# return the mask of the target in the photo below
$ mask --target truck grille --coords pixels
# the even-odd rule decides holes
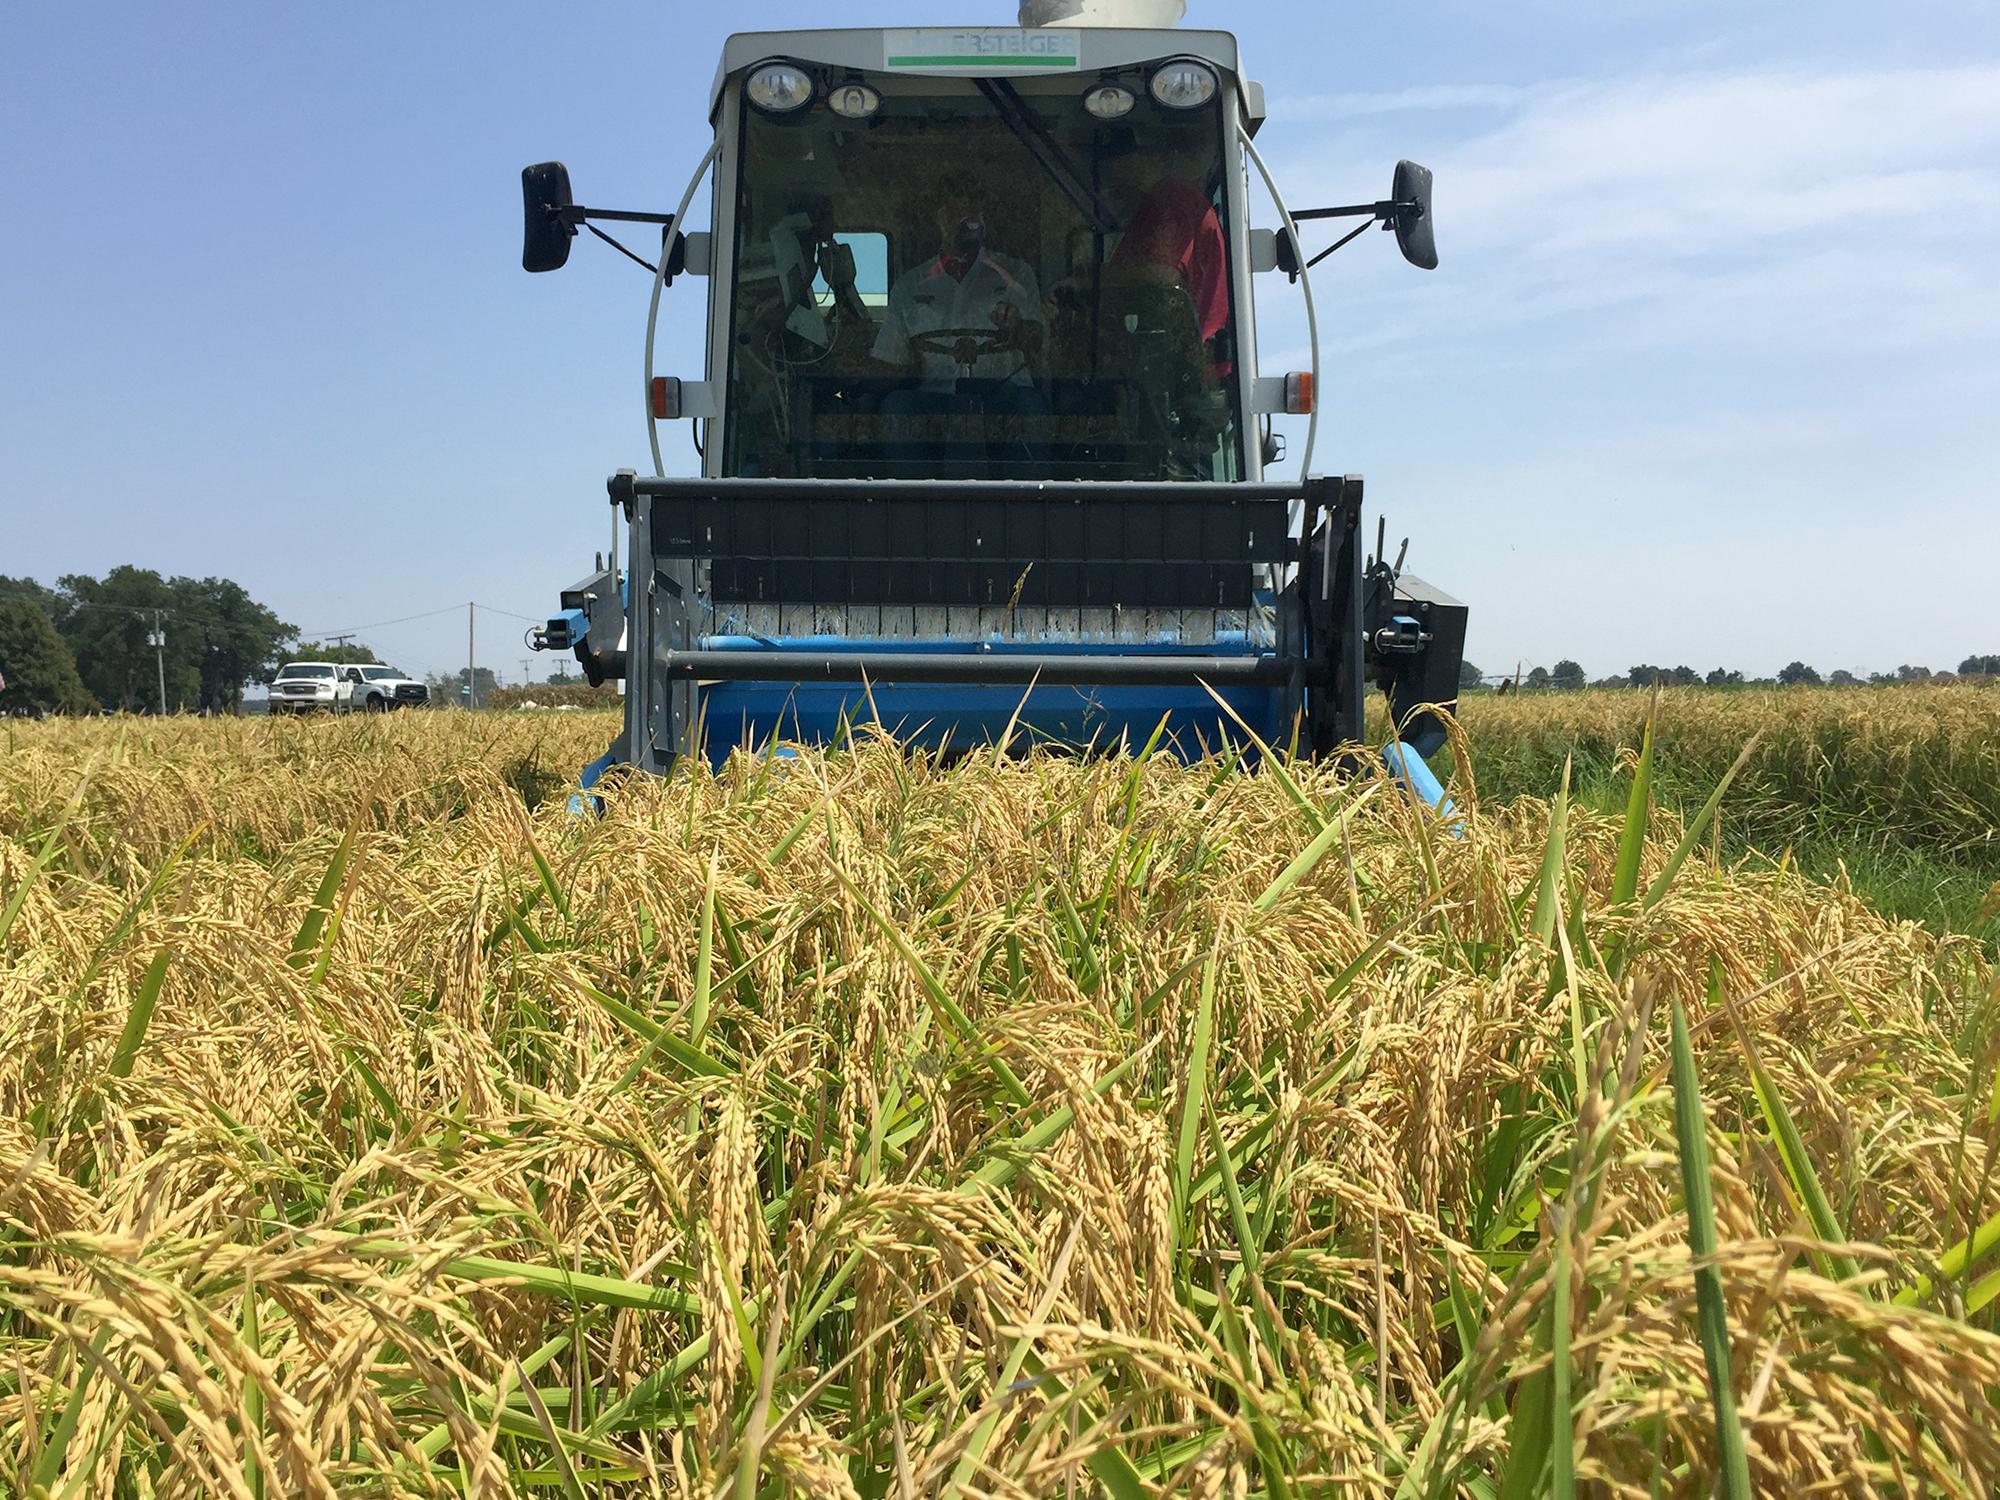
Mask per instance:
[[[425,685],[417,683],[402,683],[395,688],[395,697],[400,701],[421,702],[427,700],[428,690]]]

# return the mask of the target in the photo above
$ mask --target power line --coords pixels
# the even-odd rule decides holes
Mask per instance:
[[[355,626],[339,631],[328,629],[301,631],[301,637],[322,638],[337,634],[357,635],[370,630],[427,619],[453,612],[459,608],[458,603],[427,612]]]
[[[429,619],[456,612],[462,605],[456,603],[418,614],[342,628],[337,631],[331,628],[300,631],[301,638],[326,639],[338,634],[357,635],[372,630]],[[474,604],[475,609],[532,624],[541,625],[544,620],[482,604]]]

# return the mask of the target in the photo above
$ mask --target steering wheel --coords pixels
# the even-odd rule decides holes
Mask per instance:
[[[924,355],[950,359],[963,368],[969,368],[980,359],[1009,345],[1010,339],[1006,332],[994,326],[980,328],[947,328],[912,334],[908,338],[911,348]]]

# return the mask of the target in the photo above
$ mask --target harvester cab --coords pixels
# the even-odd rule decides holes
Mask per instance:
[[[580,228],[610,241],[653,272],[644,387],[652,472],[613,475],[614,548],[530,642],[574,653],[591,681],[623,683],[625,731],[585,780],[614,763],[660,773],[681,756],[792,742],[831,743],[862,723],[952,751],[1015,735],[1076,748],[1163,740],[1186,757],[1257,737],[1322,755],[1361,739],[1367,683],[1385,688],[1407,745],[1435,754],[1444,732],[1427,707],[1456,699],[1466,608],[1366,547],[1360,478],[1315,474],[1319,372],[1311,266],[1371,224],[1390,230],[1412,264],[1434,268],[1429,172],[1402,162],[1386,200],[1288,211],[1254,143],[1266,110],[1229,33],[1178,28],[1181,0],[1028,0],[1019,26],[761,32],[730,37],[709,98],[715,137],[671,214],[579,207],[560,162],[523,171],[526,270],[562,266]],[[1260,371],[1253,306],[1258,284],[1300,288],[1313,348],[1312,367],[1283,375]],[[672,376],[653,367],[659,309],[690,281],[706,288],[706,369]],[[700,474],[667,475],[660,427],[695,423]],[[1275,415],[1308,419],[1294,477],[1279,476]],[[623,221],[661,226],[656,259],[629,250],[599,226]],[[1362,222],[1310,258],[1299,226],[1324,217]],[[1266,189],[1278,223],[1253,228],[1252,180]],[[683,228],[706,183],[709,228]]]

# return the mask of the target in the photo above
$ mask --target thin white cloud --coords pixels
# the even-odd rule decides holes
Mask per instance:
[[[1472,84],[1417,87],[1381,92],[1357,92],[1273,98],[1270,107],[1273,118],[1288,125],[1301,122],[1455,110],[1492,110],[1517,108],[1532,93],[1527,87],[1501,84]]]
[[[1351,199],[1383,177],[1389,152],[1427,159],[1437,170],[1437,234],[1446,269],[1421,288],[1383,254],[1349,250],[1326,270],[1350,302],[1346,333],[1367,345],[1369,323],[1444,337],[1474,336],[1545,319],[1584,317],[1583,337],[1630,336],[1669,342],[1784,337],[1808,344],[1834,337],[1898,345],[2000,334],[1993,245],[2000,239],[2000,64],[1810,74],[1802,71],[1648,74],[1606,82],[1530,86],[1460,85],[1354,97],[1349,114],[1382,119],[1317,139],[1295,135],[1283,179],[1294,203]],[[1488,109],[1473,120],[1450,113],[1474,102]]]
[[[1448,148],[1452,214],[1467,242],[1542,238],[1549,229],[1588,224],[1607,237],[1647,240],[1668,214],[1686,226],[1713,223],[1740,233],[1786,232],[1868,214],[1904,214],[1936,225],[1952,211],[1951,198],[1903,197],[1877,190],[1905,174],[1946,172],[1962,181],[1984,181],[1989,203],[2000,130],[2000,64],[1813,76],[1793,72],[1638,78],[1605,84],[1574,85],[1536,96],[1500,127]]]

